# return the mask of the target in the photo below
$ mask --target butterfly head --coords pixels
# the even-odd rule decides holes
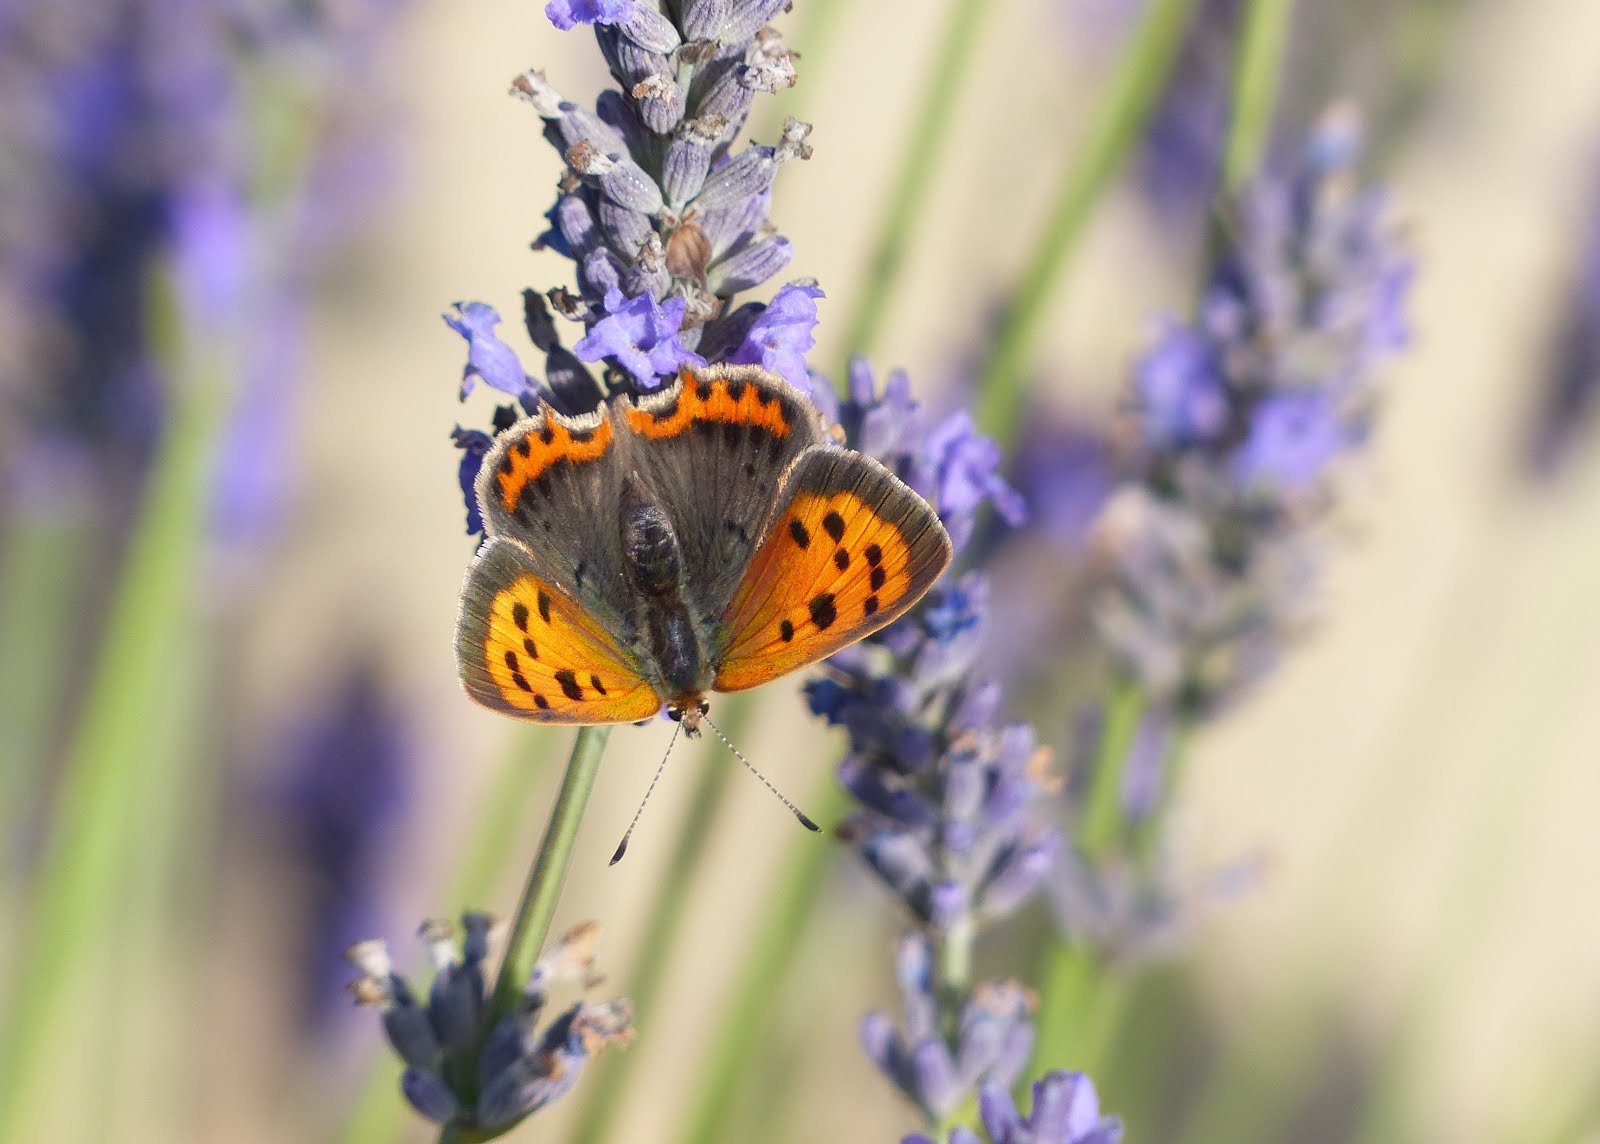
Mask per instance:
[[[669,718],[681,724],[686,735],[691,738],[698,738],[700,734],[700,725],[704,716],[709,712],[709,703],[701,692],[689,692],[677,697],[668,704],[666,710]]]

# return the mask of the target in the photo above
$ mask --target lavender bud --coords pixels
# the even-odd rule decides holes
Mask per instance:
[[[458,1100],[447,1084],[436,1074],[429,1070],[412,1067],[403,1072],[400,1083],[402,1094],[417,1112],[434,1123],[443,1124],[455,1118],[460,1110]]]
[[[768,26],[756,35],[753,51],[747,56],[746,65],[739,74],[739,82],[752,92],[772,93],[792,87],[798,81],[794,63],[795,57],[776,30]]]
[[[599,204],[596,212],[600,228],[611,250],[625,253],[638,251],[656,233],[650,220],[646,215],[619,205],[606,197]]]
[[[685,0],[681,23],[685,37],[693,41],[715,41],[729,20],[734,8],[745,0]]]
[[[667,54],[651,50],[614,27],[596,27],[597,39],[609,68],[622,82],[625,89],[630,88],[649,77],[658,74],[672,75],[674,70]]]
[[[696,115],[701,118],[714,117],[725,125],[721,139],[729,141],[742,123],[754,98],[755,90],[743,81],[746,66],[736,59],[715,64],[706,70],[705,77],[697,87]]]
[[[736,44],[753,38],[791,0],[744,0],[733,4],[727,23],[719,37],[722,43]]]
[[[728,296],[750,289],[776,276],[787,266],[792,256],[792,246],[789,240],[779,235],[753,242],[743,250],[719,261],[711,269],[708,279],[709,288],[716,294]]]
[[[623,266],[619,259],[610,250],[602,248],[593,251],[580,265],[578,275],[580,286],[585,297],[594,300],[602,300],[610,289],[620,288]]]
[[[615,203],[644,215],[653,216],[661,212],[664,205],[659,185],[631,159],[621,154],[614,154],[607,157],[610,163],[609,167],[599,172],[599,182],[602,192]]]
[[[568,104],[548,82],[542,70],[532,69],[514,78],[510,86],[511,94],[529,103],[542,118],[549,120],[560,119],[563,106]]]
[[[661,136],[669,135],[684,119],[687,109],[687,92],[675,80],[670,71],[664,70],[651,73],[634,83],[629,92],[635,103],[636,111],[641,121],[652,131]]]
[[[701,191],[708,173],[713,143],[698,126],[699,120],[690,120],[679,126],[666,150],[662,167],[662,186],[668,205],[676,211]]]
[[[382,1022],[388,1040],[401,1059],[414,1068],[427,1069],[435,1067],[442,1057],[442,1049],[428,1014],[409,997],[409,989],[403,1002],[395,1004],[384,1012]]]
[[[773,148],[752,145],[745,148],[741,153],[709,175],[702,190],[695,200],[695,206],[703,212],[727,208],[747,202],[764,193],[771,184],[776,168]]]
[[[665,55],[675,50],[682,42],[678,29],[652,5],[636,5],[630,18],[619,26],[625,37],[644,50]]]

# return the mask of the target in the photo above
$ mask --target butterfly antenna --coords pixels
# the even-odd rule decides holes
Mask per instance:
[[[681,722],[675,725],[673,733],[662,759],[624,835],[610,860],[609,865],[614,865],[621,861],[625,853],[634,830],[650,797],[659,781],[682,726]]]
[[[702,711],[701,720],[708,725],[736,758],[760,780],[772,794],[780,800],[794,815],[802,825],[812,832],[820,832],[821,828],[768,780],[733,744],[709,718]]]

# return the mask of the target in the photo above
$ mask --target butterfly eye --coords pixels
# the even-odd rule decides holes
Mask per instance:
[[[709,701],[702,701],[699,705],[699,711],[701,715],[706,715],[709,711]]]

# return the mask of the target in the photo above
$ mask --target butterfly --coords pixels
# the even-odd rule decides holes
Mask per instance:
[[[921,598],[952,560],[949,536],[928,504],[881,463],[830,441],[811,402],[785,380],[756,366],[718,366],[682,373],[670,386],[643,396],[618,395],[587,416],[567,417],[546,406],[499,434],[474,485],[486,536],[466,575],[454,646],[467,695],[488,708],[534,722],[586,725],[641,721],[664,708],[693,735],[708,707],[707,692],[749,689],[819,661],[894,621]]]

